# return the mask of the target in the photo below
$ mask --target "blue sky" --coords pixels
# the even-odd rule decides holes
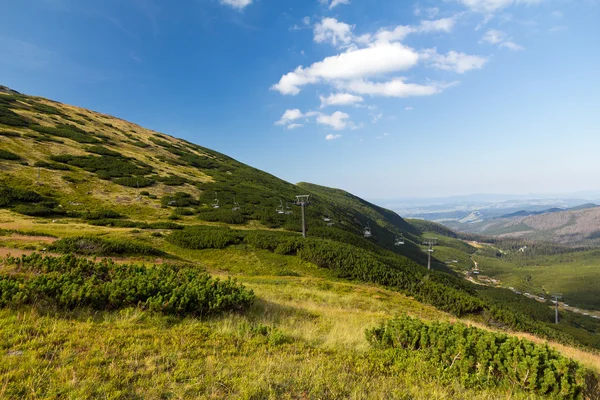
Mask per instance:
[[[596,0],[446,0],[442,1],[292,0],[21,0],[3,3],[3,22],[0,26],[0,83],[25,93],[43,96],[110,114],[212,148],[292,182],[306,181],[345,189],[368,199],[440,196],[474,193],[552,193],[599,189],[600,161],[600,6]]]

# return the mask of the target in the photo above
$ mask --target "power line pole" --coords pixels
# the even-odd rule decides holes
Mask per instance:
[[[553,302],[555,303],[555,324],[558,324],[559,322],[559,299],[563,298],[562,297],[562,294],[558,293],[552,295]]]
[[[428,270],[431,270],[431,255],[434,251],[433,246],[437,244],[437,238],[425,238],[424,242],[423,243],[428,246],[428,251],[427,249],[428,255],[428,267],[427,265]]]
[[[307,236],[306,218],[305,215],[305,207],[310,204],[310,203],[309,199],[310,195],[297,195],[295,204],[299,206],[301,206],[302,216],[302,235],[305,239]]]

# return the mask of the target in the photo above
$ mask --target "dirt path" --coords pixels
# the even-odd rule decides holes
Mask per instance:
[[[48,236],[33,236],[18,234],[14,234],[5,237],[13,240],[26,241],[35,242],[52,243],[58,240],[57,238]]]

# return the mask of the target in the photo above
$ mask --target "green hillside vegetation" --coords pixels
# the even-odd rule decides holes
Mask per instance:
[[[511,291],[476,285],[463,279],[474,259],[496,257],[493,243],[482,249],[467,244],[457,234],[434,225],[404,221],[400,216],[341,190],[304,183],[293,185],[209,149],[108,116],[40,98],[0,92],[0,148],[19,157],[0,160],[0,337],[9,338],[0,344],[0,397],[15,398],[380,398],[537,398],[563,393],[583,399],[579,370],[594,384],[600,361],[592,347],[600,348],[595,322],[572,318],[554,327],[550,306],[516,297]],[[484,332],[500,330],[510,336],[527,332],[533,341],[545,341],[588,366],[583,367],[545,348],[549,358],[568,366],[566,382],[554,385],[513,384],[514,375],[495,374],[484,382],[465,360],[455,365],[463,372],[438,373],[447,368],[447,358],[408,348],[389,348],[373,340],[373,327],[402,313],[427,321],[466,322],[486,330],[473,334],[496,340],[507,337]],[[301,238],[300,209],[292,203],[301,193],[312,196],[307,210],[308,238]],[[427,271],[423,239],[438,236],[432,271]],[[490,347],[487,351],[502,361],[503,354]],[[404,245],[395,245],[397,237],[404,237]],[[362,234],[369,225],[372,237]]]

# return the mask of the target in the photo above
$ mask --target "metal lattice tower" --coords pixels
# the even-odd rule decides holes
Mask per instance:
[[[428,255],[428,267],[427,265],[428,270],[431,270],[431,255],[434,251],[433,246],[437,244],[437,238],[425,238],[423,244],[427,245],[428,247],[428,251],[427,249]]]
[[[310,199],[310,195],[297,195],[296,198],[295,204],[301,207],[302,213],[302,236],[305,237],[307,236],[306,222],[305,211],[305,207],[310,204],[309,197]]]

